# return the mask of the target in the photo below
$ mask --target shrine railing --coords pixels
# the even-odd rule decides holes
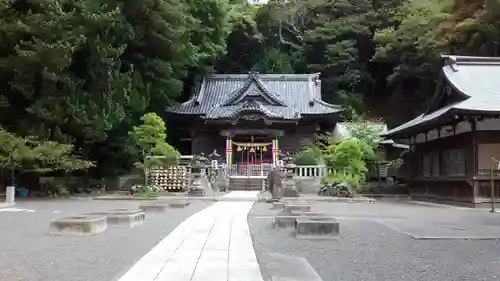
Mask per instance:
[[[267,176],[268,174],[272,169],[272,165],[270,164],[234,164],[230,166],[228,170],[228,174],[232,176]],[[226,169],[225,165],[223,165],[218,169]]]
[[[219,165],[217,170],[218,176],[224,176],[227,172],[229,176],[267,176],[272,169],[272,164],[234,164],[229,167],[229,169],[223,164]],[[296,177],[303,178],[321,178],[326,176],[329,174],[334,172],[333,169],[327,167],[323,165],[313,165],[309,166],[295,166],[295,173]]]
[[[314,165],[308,166],[300,165],[295,167],[295,175],[298,177],[303,178],[307,178],[324,177],[333,172],[333,169],[327,167],[323,165]]]

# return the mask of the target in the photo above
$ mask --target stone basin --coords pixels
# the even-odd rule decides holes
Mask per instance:
[[[107,220],[106,216],[102,215],[93,214],[68,217],[60,219],[55,220],[50,223],[50,234],[61,235],[85,235],[96,234],[102,232],[107,229]]]

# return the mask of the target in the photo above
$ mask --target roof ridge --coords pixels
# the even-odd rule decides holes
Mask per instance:
[[[251,73],[247,76],[247,80],[243,86],[239,89],[234,92],[223,102],[220,104],[223,106],[229,105],[234,102],[240,97],[244,97],[242,96],[247,94],[246,93],[254,81],[260,89],[264,95],[268,96],[271,100],[283,106],[289,107],[289,105],[282,100],[279,96],[271,92],[267,88],[260,80],[257,74]]]
[[[331,104],[322,100],[315,99],[312,101],[318,102],[318,103],[330,108],[337,109],[342,108],[342,106],[333,104]]]
[[[318,76],[319,74],[320,73],[302,74],[263,74],[259,73],[258,75],[260,79],[264,79],[265,80],[270,79],[275,80],[279,78],[294,79],[306,80],[312,77]],[[207,74],[206,76],[207,78],[216,79],[226,79],[230,78],[237,79],[247,79],[249,75],[250,74],[217,74],[211,73],[213,74]]]
[[[500,57],[491,57],[469,56],[465,56],[447,55],[443,55],[441,56],[444,61],[443,65],[452,67],[455,71],[456,65],[462,65],[460,64],[469,65],[473,64],[472,65],[476,64],[483,65],[500,65]]]

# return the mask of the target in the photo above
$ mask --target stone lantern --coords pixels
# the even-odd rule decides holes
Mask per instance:
[[[293,159],[293,157],[287,152],[284,157],[283,159],[285,170],[285,177],[288,173],[289,177],[291,173],[292,177],[295,171],[295,165]]]
[[[204,163],[202,162],[206,161],[206,159],[203,154],[198,155],[200,156],[194,155],[191,164],[191,184],[189,188],[188,194],[190,195],[199,196],[203,196],[205,193],[201,180],[205,175],[204,171],[205,167]]]
[[[219,173],[219,160],[221,156],[221,155],[218,154],[216,150],[215,150],[207,157],[209,157],[211,165],[210,170],[209,179],[212,186],[212,190],[217,191],[227,191],[229,187],[229,179],[226,175],[225,173],[221,175]],[[222,170],[226,171],[226,168]]]
[[[212,172],[213,176],[211,176],[212,188],[213,190],[217,191],[221,191],[225,192],[229,190],[230,180],[227,173],[227,168],[223,166],[223,170],[221,174],[220,175],[218,170],[219,166],[219,160],[221,156],[221,155],[218,154],[216,150],[214,150],[209,156],[210,161],[211,159]]]
[[[209,153],[208,157],[210,161],[211,165],[211,169],[217,171],[218,169],[218,163],[221,155],[218,154],[216,150],[214,150],[210,155]]]
[[[295,173],[295,165],[293,162],[293,157],[288,153],[286,153],[283,158],[285,169],[284,177],[282,185],[283,187],[283,197],[298,197],[298,193],[296,189],[294,177]]]

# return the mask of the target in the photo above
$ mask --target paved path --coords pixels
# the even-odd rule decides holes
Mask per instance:
[[[0,209],[5,208],[13,207],[15,204],[16,203],[8,203],[0,202]],[[1,200],[1,195],[0,198]]]
[[[263,281],[262,277],[258,266],[247,221],[247,216],[254,202],[230,201],[218,202],[188,218],[160,242],[148,253],[139,260],[119,281],[162,281],[167,280],[188,281]],[[258,191],[234,191],[224,196],[235,198],[254,196],[256,200]]]

